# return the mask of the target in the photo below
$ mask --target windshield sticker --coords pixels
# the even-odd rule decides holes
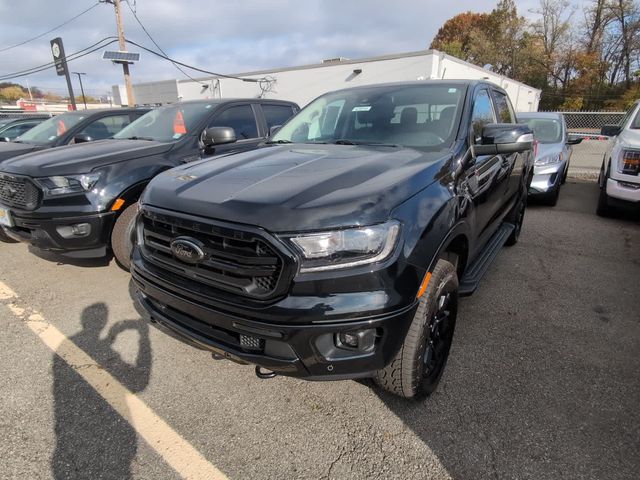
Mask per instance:
[[[212,108],[212,106],[210,103],[208,106],[207,104],[205,108],[208,109]]]
[[[180,136],[184,135],[180,133],[175,133],[172,138],[174,139],[178,139],[182,137]]]
[[[370,111],[371,109],[371,105],[368,105],[364,106],[357,106],[352,109],[353,112],[357,112],[364,111],[362,112]]]
[[[456,93],[457,91],[457,89],[455,88],[449,88],[448,91],[448,93]]]

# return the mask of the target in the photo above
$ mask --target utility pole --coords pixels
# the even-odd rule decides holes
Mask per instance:
[[[116,17],[117,31],[118,29],[119,49],[121,51],[126,51],[126,45],[121,12],[121,0],[103,0],[107,3],[112,3],[114,6]],[[134,97],[132,84],[129,71],[129,64],[126,62],[122,62],[123,71],[127,96],[127,102],[130,107],[135,105],[135,101]]]
[[[79,82],[82,96],[83,97],[84,109],[87,110],[87,105],[86,98],[83,87],[82,79],[81,75],[86,75],[86,73],[82,72],[70,72],[77,75],[78,75]]]

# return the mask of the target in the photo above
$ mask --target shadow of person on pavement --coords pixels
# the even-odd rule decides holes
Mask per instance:
[[[131,465],[137,450],[137,438],[135,430],[85,381],[78,371],[82,368],[96,368],[96,365],[70,366],[61,356],[53,355],[53,385],[56,445],[51,464],[53,476],[57,479],[84,479],[93,478],[126,479],[131,478]],[[147,323],[141,320],[127,320],[116,323],[107,331],[105,336],[100,335],[107,325],[108,309],[104,303],[96,303],[84,309],[81,318],[82,330],[68,339],[92,358],[100,368],[104,369],[133,393],[143,391],[149,382],[151,363],[151,350]],[[137,356],[134,365],[124,361],[113,346],[119,335],[129,330],[135,331],[138,335]]]

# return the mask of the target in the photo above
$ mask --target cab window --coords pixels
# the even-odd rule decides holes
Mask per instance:
[[[119,132],[131,122],[128,114],[123,115],[114,115],[101,118],[87,125],[80,133],[89,135],[93,140],[99,140],[109,138]]]
[[[259,136],[255,117],[252,109],[250,105],[237,105],[229,108],[220,113],[212,122],[208,127],[230,127],[234,129],[237,140],[243,140],[257,138]]]
[[[509,99],[503,92],[494,91],[494,96],[496,103],[497,110],[499,121],[502,123],[515,123],[515,115]]]
[[[479,143],[481,139],[484,126],[488,124],[495,123],[496,119],[491,100],[487,90],[480,90],[477,94],[474,103],[472,114],[472,131],[474,143]]]

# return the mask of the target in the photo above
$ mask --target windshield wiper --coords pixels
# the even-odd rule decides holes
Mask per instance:
[[[374,146],[378,146],[395,147],[397,148],[401,146],[396,144],[392,144],[372,142],[367,142],[355,141],[347,139],[339,139],[332,143],[339,145],[355,145]]]
[[[282,140],[273,140],[265,142],[267,144],[289,144],[293,143],[292,141],[284,139],[280,139]]]
[[[138,140],[151,141],[155,141],[155,139],[150,137],[140,136],[130,136],[132,137],[128,137],[125,139],[132,140]]]

